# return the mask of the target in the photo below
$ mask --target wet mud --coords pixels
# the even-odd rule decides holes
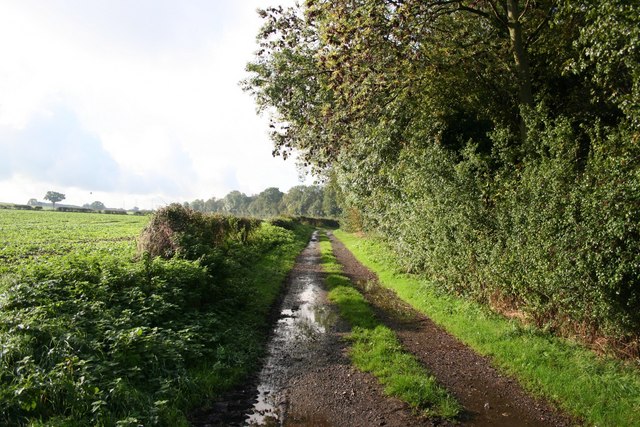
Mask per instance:
[[[287,407],[287,389],[293,378],[309,368],[312,359],[317,359],[319,354],[325,346],[327,331],[333,328],[337,318],[336,312],[327,302],[324,286],[324,278],[320,264],[317,232],[315,232],[305,250],[300,254],[292,271],[288,277],[284,295],[280,303],[277,316],[272,328],[262,369],[248,384],[224,396],[218,401],[193,413],[190,418],[193,426],[221,426],[282,425]]]
[[[337,316],[327,303],[322,274],[319,266],[320,260],[316,231],[308,246],[298,259],[291,276],[288,288],[280,309],[280,316],[274,328],[267,350],[267,357],[258,378],[258,385],[254,405],[245,421],[249,425],[279,425],[283,423],[287,401],[286,394],[288,385],[293,377],[306,370],[311,359],[322,350],[327,331],[335,324]]]

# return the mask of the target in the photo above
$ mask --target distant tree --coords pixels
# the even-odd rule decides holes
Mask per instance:
[[[53,191],[48,191],[44,197],[44,199],[49,201],[52,203],[54,210],[55,208],[55,203],[63,200],[66,198],[65,194]]]
[[[200,199],[193,200],[190,204],[191,209],[202,212],[206,211],[205,210],[205,204],[204,200]]]
[[[36,198],[32,198],[26,203],[30,206],[38,206],[39,204],[39,203]]]
[[[205,201],[205,211],[208,212],[218,212],[222,210],[222,200],[218,200],[214,197],[211,198]]]
[[[323,189],[316,185],[309,186],[299,185],[291,188],[282,198],[282,203],[284,212],[290,215],[317,216],[322,216]]]
[[[270,187],[257,195],[248,208],[250,214],[262,217],[272,217],[278,215],[281,202],[284,194],[277,187]]]
[[[95,202],[91,203],[89,207],[94,210],[103,210],[107,207],[100,201],[93,201]]]
[[[247,209],[252,200],[252,198],[243,193],[239,191],[235,190],[227,194],[223,199],[223,210],[224,212],[236,215],[241,215],[247,213]]]

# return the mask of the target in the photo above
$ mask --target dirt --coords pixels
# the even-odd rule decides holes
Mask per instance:
[[[466,410],[457,422],[429,419],[415,414],[401,401],[386,396],[374,376],[356,371],[350,364],[347,353],[349,344],[343,339],[349,331],[348,325],[335,314],[335,308],[328,304],[322,287],[323,275],[320,265],[319,252],[315,237],[300,256],[286,283],[286,291],[261,373],[242,387],[192,414],[191,421],[196,426],[272,425],[277,426],[446,426],[451,425],[490,426],[567,426],[579,423],[555,409],[549,404],[526,393],[515,380],[498,372],[486,358],[478,355],[445,331],[401,301],[393,292],[378,285],[376,276],[356,260],[342,244],[331,236],[334,252],[345,273],[360,289],[374,308],[380,321],[395,330],[407,350],[414,354],[461,403]],[[298,325],[287,332],[278,331],[283,325]],[[310,281],[321,287],[309,291]]]

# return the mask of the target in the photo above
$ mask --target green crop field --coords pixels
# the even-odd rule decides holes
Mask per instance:
[[[99,253],[126,256],[135,252],[137,237],[149,219],[145,216],[123,215],[109,215],[93,213],[69,213],[49,211],[0,210],[0,276],[10,273],[37,263],[42,263],[57,257],[74,253]]]
[[[61,426],[112,425],[165,425],[186,426],[188,411],[241,381],[257,366],[268,330],[263,326],[286,274],[310,236],[310,227],[282,220],[277,224],[233,217],[206,216],[173,204],[151,218],[141,216],[0,210],[0,425]]]

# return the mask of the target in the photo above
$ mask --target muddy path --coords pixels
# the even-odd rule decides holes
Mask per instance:
[[[285,285],[285,293],[277,310],[262,369],[251,381],[193,414],[191,420],[194,426],[238,426],[255,425],[278,426],[444,426],[458,424],[428,419],[413,414],[406,405],[397,399],[386,397],[376,379],[353,368],[347,356],[347,342],[343,339],[350,329],[327,301],[316,233],[298,259]],[[383,323],[395,330],[407,350],[416,355],[459,400],[466,410],[459,424],[476,426],[555,426],[576,425],[574,421],[556,412],[551,406],[528,396],[514,380],[501,375],[491,367],[489,361],[479,356],[400,300],[391,292],[377,285],[376,277],[357,261],[339,241],[330,236],[336,257],[343,266],[345,274],[362,290]]]
[[[402,401],[384,396],[382,388],[371,375],[359,372],[352,367],[347,356],[347,344],[343,338],[351,328],[337,316],[336,309],[327,302],[317,238],[315,234],[306,248],[298,258],[285,286],[285,293],[277,312],[262,369],[259,374],[241,387],[191,414],[190,419],[193,426],[238,426],[255,425],[278,426],[345,426],[349,427],[435,425],[432,421],[415,416]]]
[[[342,243],[334,237],[330,236],[335,256],[344,268],[344,272],[365,296],[374,308],[379,319],[396,332],[406,350],[410,351],[431,371],[441,384],[454,394],[465,409],[460,421],[462,425],[483,426],[570,426],[579,424],[578,421],[560,412],[547,402],[532,397],[521,387],[515,379],[502,374],[493,368],[489,359],[479,355],[424,316],[399,299],[394,292],[379,285],[376,275],[362,265]]]

